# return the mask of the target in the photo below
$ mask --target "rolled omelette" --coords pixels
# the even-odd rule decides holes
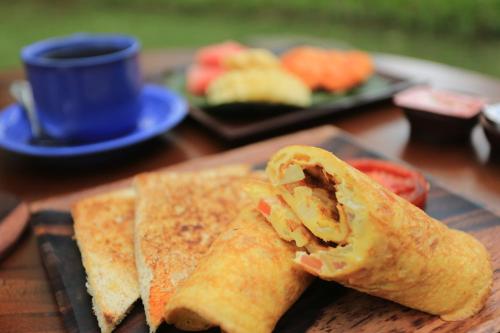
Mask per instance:
[[[259,213],[254,209],[243,209],[238,217],[215,241],[205,257],[201,259],[197,268],[179,287],[168,302],[165,315],[166,321],[183,330],[199,330],[218,325],[223,332],[240,333],[258,333],[271,332],[279,319],[301,294],[312,280],[312,276],[300,269],[292,262],[296,248],[291,244],[283,241]]]
[[[293,241],[299,247],[294,260],[303,269],[325,280],[332,280],[354,289],[399,303],[409,307],[440,316],[444,320],[452,321],[464,319],[478,312],[485,303],[492,287],[492,270],[489,254],[481,243],[469,234],[449,228],[410,203],[385,188],[332,154],[319,148],[304,146],[290,146],[278,151],[269,161],[266,172],[271,184],[263,182],[252,182],[246,186],[252,197],[258,200],[258,209],[284,240]]]

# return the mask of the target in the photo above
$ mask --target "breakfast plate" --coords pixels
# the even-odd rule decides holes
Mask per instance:
[[[308,121],[312,121],[324,117],[345,115],[357,112],[360,107],[388,99],[398,92],[416,84],[413,80],[386,74],[382,72],[377,72],[365,83],[348,92],[335,94],[323,92],[315,92],[312,96],[312,105],[306,108],[280,104],[258,103],[231,103],[215,106],[209,106],[204,98],[189,93],[185,88],[186,82],[185,78],[186,68],[178,68],[164,74],[166,86],[186,97],[191,107],[189,114],[195,120],[226,140],[243,140],[253,136],[261,135],[272,131],[290,127]]]
[[[139,143],[163,133],[174,127],[184,119],[187,114],[188,107],[186,101],[176,93],[159,85],[145,84],[140,97],[142,105],[142,109],[137,126],[133,131],[120,137],[100,142],[65,145],[42,145],[33,143],[29,122],[23,109],[19,104],[13,104],[5,108],[0,115],[0,147],[12,152],[24,155],[43,157],[66,157],[87,155],[105,152],[122,148]]]
[[[394,94],[415,84],[414,80],[385,73],[378,68],[378,56],[347,46],[318,46],[314,43],[292,43],[286,46],[269,48],[242,44],[232,41],[204,46],[196,51],[193,62],[170,70],[162,74],[158,81],[186,97],[190,105],[190,117],[227,140],[242,140],[282,129],[289,128],[326,117],[353,114],[360,110],[362,106],[391,98]]]

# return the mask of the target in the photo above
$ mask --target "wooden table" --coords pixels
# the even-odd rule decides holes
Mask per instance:
[[[13,155],[0,150],[0,189],[11,191],[29,202],[51,196],[71,192],[131,176],[137,173],[170,165],[183,161],[231,149],[231,144],[220,140],[191,120],[187,120],[174,130],[158,138],[128,150],[126,155],[112,155],[107,159],[90,160],[85,162],[63,161],[52,162]],[[387,102],[364,108],[352,116],[322,120],[317,125],[331,123],[350,133],[367,146],[388,156],[406,161],[429,174],[451,190],[482,204],[500,214],[500,164],[489,157],[489,146],[480,127],[474,130],[471,145],[451,146],[447,147],[409,141],[409,125],[399,110]],[[59,332],[65,331],[38,255],[36,243],[32,233],[28,230],[12,253],[0,263],[0,332]],[[423,79],[434,85],[482,94],[494,100],[500,98],[500,82],[489,77],[431,62],[390,55],[377,55],[377,64],[382,70],[417,79]],[[191,61],[190,50],[147,51],[141,59],[146,76]],[[13,70],[0,73],[0,108],[11,103],[6,90],[13,79],[22,77],[22,70]]]

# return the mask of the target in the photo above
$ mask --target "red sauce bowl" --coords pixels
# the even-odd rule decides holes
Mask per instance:
[[[410,124],[412,138],[435,143],[462,143],[468,140],[472,129],[478,122],[478,116],[485,104],[485,99],[478,97],[445,90],[435,89],[425,86],[418,86],[403,91],[395,95],[393,99],[395,105],[402,108]]]
[[[401,197],[418,207],[424,210],[430,186],[423,175],[416,171],[407,168],[401,165],[392,162],[381,160],[361,158],[348,160],[346,162],[355,168],[364,173],[377,182]]]

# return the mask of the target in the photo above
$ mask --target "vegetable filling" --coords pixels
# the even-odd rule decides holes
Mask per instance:
[[[346,244],[350,230],[342,204],[338,200],[336,194],[336,186],[338,182],[320,166],[316,165],[311,165],[307,166],[291,163],[285,167],[281,184],[289,197],[289,200],[294,203],[291,207],[309,231],[319,239],[320,243],[329,247],[333,247]]]
[[[305,177],[304,181],[308,187],[312,188],[313,194],[324,204],[321,208],[323,213],[328,216],[332,218],[335,222],[339,222],[339,212],[337,208],[338,202],[336,197],[335,186],[335,180],[329,175],[325,173],[321,167],[317,166],[313,166],[304,170]]]

